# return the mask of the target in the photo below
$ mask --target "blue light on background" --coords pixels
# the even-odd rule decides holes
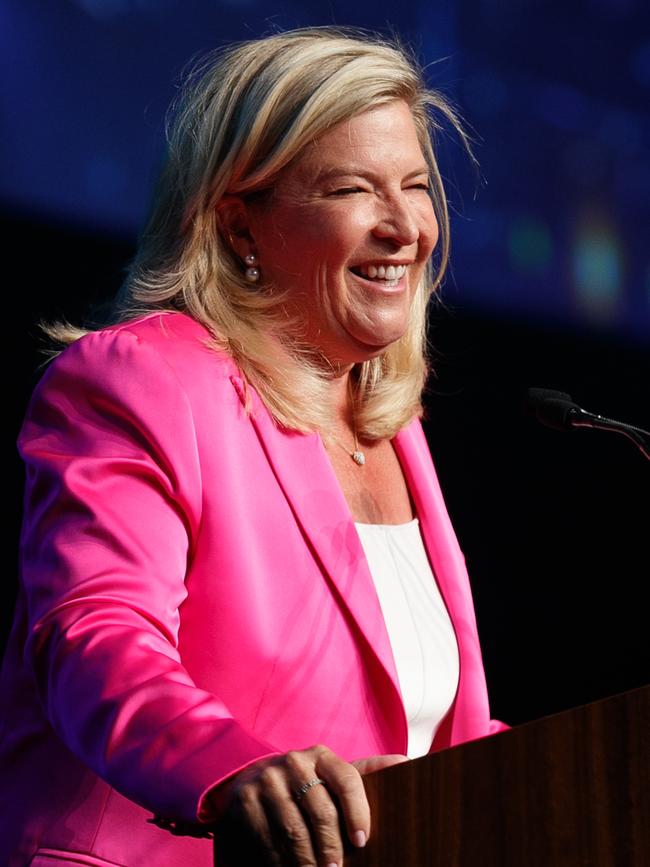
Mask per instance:
[[[536,217],[527,216],[515,219],[512,224],[509,233],[509,244],[511,267],[516,271],[522,274],[533,273],[550,273],[553,257],[553,242],[550,229],[544,222]]]
[[[620,304],[623,282],[623,267],[621,246],[613,227],[603,220],[589,216],[578,229],[573,250],[573,276],[576,305],[589,317],[600,318],[616,316]]]

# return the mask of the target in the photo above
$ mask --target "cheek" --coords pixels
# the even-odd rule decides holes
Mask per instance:
[[[304,209],[295,227],[303,245],[319,251],[321,258],[335,263],[345,261],[354,250],[367,239],[377,221],[375,210],[370,203],[347,199],[309,209]]]
[[[430,256],[437,244],[439,239],[439,225],[437,221],[432,203],[431,203],[421,211],[420,233],[421,246],[427,249],[426,258]]]
[[[345,258],[345,253],[350,247],[350,233],[339,222],[323,219],[321,214],[305,212],[300,220],[276,225],[274,236],[267,245],[267,254],[278,260],[290,261],[293,271],[306,277],[322,271],[323,266],[328,269],[337,267]]]

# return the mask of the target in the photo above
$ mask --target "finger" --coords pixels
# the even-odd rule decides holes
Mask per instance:
[[[349,839],[355,846],[364,846],[370,834],[370,810],[360,773],[353,765],[345,761],[326,748],[322,747],[319,753],[316,765],[317,775],[325,781],[329,790],[338,802]]]
[[[319,864],[326,865],[341,865],[343,857],[343,842],[341,838],[340,822],[338,809],[325,785],[320,784],[310,788],[300,797],[299,806],[307,818],[307,822],[311,831],[314,848]]]
[[[362,776],[366,774],[374,772],[390,766],[408,761],[408,757],[400,754],[391,754],[387,755],[378,755],[369,757],[351,762],[357,769]]]
[[[276,766],[269,766],[261,774],[259,780],[260,797],[268,819],[272,837],[277,841],[282,841],[282,846],[297,865],[316,865],[317,861],[309,828],[301,811],[295,800],[290,777],[286,770]],[[304,782],[304,772],[300,782]]]
[[[249,784],[241,787],[234,793],[228,809],[222,814],[215,831],[215,846],[216,862],[225,867],[239,867],[250,864],[269,865],[273,867],[281,867],[282,862],[273,838],[265,810],[258,797],[254,786]]]

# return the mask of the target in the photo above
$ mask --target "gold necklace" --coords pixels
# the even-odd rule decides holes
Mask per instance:
[[[354,451],[352,452],[347,448],[343,444],[334,434],[329,434],[336,444],[336,445],[341,447],[346,454],[349,455],[358,467],[362,467],[366,461],[366,457],[359,447],[356,436],[354,438]]]
[[[354,438],[354,450],[350,451],[333,433],[329,432],[328,434],[334,442],[342,448],[360,468],[366,464],[366,458],[364,453],[359,447],[357,434],[356,421],[354,409],[354,396],[352,390],[350,377],[348,377],[347,387],[348,395],[350,402],[350,408],[352,419],[352,426]]]
[[[354,451],[350,451],[346,446],[341,443],[335,435],[331,433],[328,434],[334,442],[342,448],[352,459],[360,467],[365,465],[366,459],[364,452],[359,449],[357,436],[354,430],[355,446]]]

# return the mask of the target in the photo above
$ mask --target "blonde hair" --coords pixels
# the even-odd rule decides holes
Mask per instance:
[[[441,128],[435,113],[452,125],[469,151],[468,139],[453,108],[441,94],[426,87],[421,69],[397,43],[351,29],[307,28],[240,43],[210,55],[189,78],[168,133],[169,150],[151,212],[127,278],[112,308],[111,322],[124,322],[158,309],[183,311],[209,328],[213,348],[228,351],[279,424],[303,432],[326,428],[332,422],[327,399],[327,371],[295,340],[288,338],[287,320],[281,314],[283,295],[262,286],[252,288],[218,223],[216,204],[227,194],[248,196],[270,192],[280,172],[312,141],[339,122],[391,101],[403,100],[409,105],[431,176],[431,195],[440,233],[436,271],[430,263],[415,295],[407,332],[380,356],[355,366],[354,408],[358,435],[368,439],[390,437],[422,411],[421,396],[426,380],[426,307],[431,296],[441,282],[449,258],[449,223],[445,195],[433,148],[433,134]],[[44,328],[50,336],[66,345],[91,330],[57,322]]]

